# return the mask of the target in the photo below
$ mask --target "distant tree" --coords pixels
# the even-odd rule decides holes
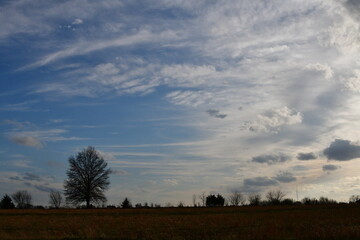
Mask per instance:
[[[261,202],[261,195],[257,193],[252,193],[254,194],[250,194],[248,197],[248,199],[249,205],[254,206],[259,206]]]
[[[106,198],[103,192],[108,189],[110,183],[109,178],[111,171],[107,166],[107,164],[101,155],[96,151],[94,147],[88,147],[77,154],[76,157],[73,156],[69,158],[69,168],[67,172],[68,179],[64,182],[66,201],[74,205],[78,205],[84,202],[86,203],[86,208],[90,208],[92,202],[93,203],[105,202]]]
[[[196,201],[197,197],[195,193],[194,195],[193,193],[192,200],[193,207],[197,207],[197,205]]]
[[[206,197],[205,192],[201,192],[203,193],[199,195],[199,199],[201,200],[201,204],[204,208],[206,205]]]
[[[52,191],[51,193],[50,191],[49,198],[49,203],[52,208],[60,208],[62,203],[62,196],[60,192],[58,191]]]
[[[320,197],[318,202],[320,203],[318,204],[337,204],[336,200],[330,199],[326,197]]]
[[[213,194],[211,194],[206,197],[206,206],[210,207],[219,206],[224,206],[225,201],[224,197],[219,194],[215,195]]]
[[[276,191],[271,191],[267,192],[266,196],[266,200],[267,198],[269,204],[275,205],[279,205],[285,196],[285,193],[280,190],[274,190]]]
[[[305,197],[301,200],[302,204],[307,205],[314,205],[318,204],[318,200],[315,198],[313,198]]]
[[[12,198],[16,204],[17,208],[21,208],[22,209],[27,208],[31,208],[32,206],[32,198],[31,194],[27,191],[25,190],[21,190],[23,191],[18,191],[13,194],[12,193]]]
[[[132,205],[129,199],[127,198],[126,197],[122,203],[121,202],[121,207],[124,208],[132,208]]]
[[[245,196],[236,190],[235,190],[231,192],[228,198],[228,201],[231,206],[235,206],[244,205],[246,201],[246,200]]]
[[[349,200],[349,203],[354,204],[355,203],[360,204],[360,195],[352,195]]]
[[[177,206],[177,207],[181,208],[185,206],[185,204],[181,201],[180,201]]]
[[[15,206],[11,198],[6,193],[0,202],[0,209],[11,209],[15,208]]]
[[[284,198],[281,202],[281,205],[294,205],[295,203],[295,201],[293,199],[287,198],[285,200]]]

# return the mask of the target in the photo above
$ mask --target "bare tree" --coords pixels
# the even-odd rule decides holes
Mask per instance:
[[[21,190],[23,191],[18,191],[13,194],[12,193],[12,198],[16,204],[17,208],[30,208],[32,205],[32,198],[31,194],[27,191],[25,190]]]
[[[196,207],[197,205],[196,201],[197,197],[196,194],[193,194],[192,199],[193,207]]]
[[[261,195],[257,193],[252,193],[254,194],[250,194],[248,197],[249,205],[256,206],[260,205],[261,199]]]
[[[229,203],[231,206],[235,206],[244,205],[246,201],[246,200],[245,196],[236,190],[234,191],[232,191],[228,198]]]
[[[69,164],[70,166],[67,172],[68,179],[66,180],[64,184],[66,200],[73,205],[77,205],[85,202],[87,208],[90,208],[90,204],[93,203],[105,202],[106,198],[103,192],[108,189],[110,183],[109,180],[109,175],[111,172],[111,170],[107,168],[107,164],[105,161],[95,149],[94,147],[89,147],[78,153],[76,157],[69,157]]]
[[[201,201],[201,203],[203,207],[206,206],[206,196],[204,191],[200,196],[199,194],[199,198]]]
[[[269,203],[272,204],[276,205],[281,203],[281,202],[285,196],[286,194],[280,190],[273,190],[275,191],[271,191],[267,192],[266,197]]]
[[[56,208],[60,208],[62,203],[62,196],[60,192],[58,191],[52,191],[51,193],[50,191],[49,198],[49,203],[51,207]]]

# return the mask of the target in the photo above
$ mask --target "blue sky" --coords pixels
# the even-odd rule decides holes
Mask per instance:
[[[244,193],[262,193],[274,189],[280,189],[294,199],[298,188],[299,198],[323,196],[343,201],[360,192],[359,164],[360,152],[360,112],[358,107],[360,88],[359,2],[352,0],[334,1],[330,0],[214,1],[161,0],[153,1],[43,1],[15,0],[0,2],[0,117],[0,195],[26,189],[33,194],[35,204],[47,204],[49,191],[62,189],[68,158],[88,146],[94,146],[103,156],[114,171],[111,177],[111,186],[107,194],[109,204],[117,204],[128,196],[133,202],[176,203],[182,201],[190,205],[193,194],[218,192],[225,195],[236,189]]]

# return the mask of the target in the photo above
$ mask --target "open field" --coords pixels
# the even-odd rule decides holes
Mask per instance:
[[[149,209],[93,209],[89,210],[73,209],[49,210],[0,210],[0,239],[154,239],[175,240],[186,239],[225,239],[229,240],[236,239],[360,239],[360,207],[353,205],[319,206],[243,207],[199,208],[171,208]]]

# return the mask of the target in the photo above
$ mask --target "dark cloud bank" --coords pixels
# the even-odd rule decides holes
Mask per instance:
[[[297,155],[297,159],[300,160],[304,160],[304,161],[308,160],[312,160],[317,159],[317,157],[314,153],[310,152],[312,153],[300,153]]]
[[[326,156],[328,160],[345,161],[352,160],[350,159],[360,158],[360,146],[352,144],[351,143],[351,142],[347,140],[335,139],[330,145],[330,146],[323,151],[324,155]]]
[[[269,154],[257,156],[252,158],[252,162],[262,163],[266,163],[269,165],[288,161],[292,158],[290,156],[280,153],[278,154]]]

